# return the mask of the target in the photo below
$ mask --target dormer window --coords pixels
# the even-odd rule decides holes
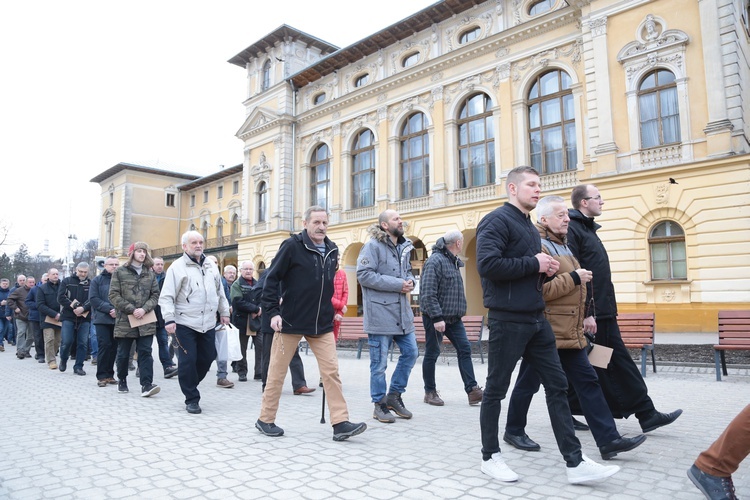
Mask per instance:
[[[419,52],[415,52],[405,56],[402,60],[402,67],[407,68],[416,65],[419,61]]]
[[[365,73],[355,78],[354,82],[354,86],[357,87],[362,87],[368,84],[369,82],[369,74]]]
[[[459,44],[463,44],[471,42],[479,38],[481,31],[479,27],[474,27],[462,32],[459,36]]]
[[[534,16],[542,14],[551,10],[555,2],[554,0],[541,0],[531,4],[529,8],[529,16]]]
[[[318,94],[316,94],[313,98],[313,104],[315,105],[319,105],[325,102],[326,98],[326,94],[322,92]]]

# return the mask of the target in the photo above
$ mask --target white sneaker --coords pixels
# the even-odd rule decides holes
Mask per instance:
[[[570,467],[566,468],[568,481],[572,484],[577,484],[590,481],[595,481],[607,478],[615,474],[620,471],[620,467],[616,466],[602,465],[590,459],[586,455],[582,455],[583,461],[577,466],[572,468]]]
[[[486,461],[483,460],[481,466],[481,471],[495,479],[505,482],[516,482],[520,477],[506,465],[502,457],[500,452],[498,452],[493,454],[490,460]]]

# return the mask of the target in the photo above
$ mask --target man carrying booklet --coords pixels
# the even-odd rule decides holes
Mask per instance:
[[[109,300],[116,310],[114,336],[117,342],[116,364],[119,393],[127,393],[128,358],[133,340],[136,344],[142,397],[149,397],[159,392],[160,388],[153,383],[153,362],[152,353],[153,337],[156,332],[156,316],[154,310],[159,300],[159,289],[155,275],[152,270],[153,262],[148,253],[148,245],[143,242],[136,242],[130,246],[128,261],[113,272],[109,293]]]

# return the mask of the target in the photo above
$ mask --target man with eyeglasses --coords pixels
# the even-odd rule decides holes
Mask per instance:
[[[607,369],[596,368],[598,377],[609,406],[615,418],[625,418],[634,414],[639,421],[642,431],[646,433],[674,422],[682,413],[681,408],[670,413],[659,413],[648,395],[648,388],[623,342],[617,322],[617,307],[608,254],[596,232],[601,227],[593,219],[601,215],[604,201],[596,186],[589,184],[576,186],[571,193],[571,202],[574,208],[569,210],[570,219],[568,237],[568,245],[582,267],[593,272],[593,280],[587,284],[587,316],[584,320],[584,332],[595,335],[595,343],[614,349]]]
[[[240,277],[236,280],[232,280],[229,297],[232,308],[232,322],[239,330],[242,359],[236,362],[236,367],[240,382],[247,382],[248,365],[247,358],[248,337],[252,337],[255,355],[254,362],[254,380],[261,380],[261,372],[262,338],[260,334],[260,321],[261,309],[259,297],[254,299],[253,287],[257,286],[257,281],[253,278],[254,266],[251,261],[243,261],[240,265]],[[227,266],[225,270],[225,279],[227,276]]]

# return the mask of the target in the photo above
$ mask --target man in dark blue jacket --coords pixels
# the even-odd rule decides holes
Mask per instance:
[[[96,374],[98,387],[105,387],[109,384],[117,384],[114,375],[114,366],[117,349],[117,345],[114,338],[114,329],[116,314],[116,310],[108,298],[112,275],[119,266],[119,261],[116,256],[110,256],[105,259],[104,268],[100,275],[93,279],[89,291],[89,300],[93,317],[92,321],[95,326],[98,346],[97,367]]]
[[[542,253],[540,235],[528,216],[540,199],[541,187],[538,172],[530,167],[517,167],[509,172],[506,182],[508,202],[484,217],[477,227],[477,265],[483,288],[484,306],[489,309],[488,318],[489,330],[488,374],[480,414],[483,459],[481,469],[484,473],[500,481],[511,482],[518,480],[518,475],[505,464],[500,452],[498,429],[501,401],[505,398],[516,363],[521,357],[536,370],[545,389],[547,406],[553,430],[559,449],[565,460],[568,481],[573,484],[603,479],[620,471],[618,466],[603,466],[583,456],[580,443],[575,434],[567,399],[567,380],[557,353],[554,333],[544,314],[545,305],[542,294],[543,281],[557,272],[560,264],[548,254]]]
[[[568,237],[568,245],[582,267],[593,272],[593,280],[587,287],[587,300],[594,305],[588,309],[589,314],[584,320],[584,331],[595,336],[595,343],[614,349],[607,369],[595,368],[604,394],[614,418],[626,418],[634,413],[644,433],[672,423],[683,413],[681,409],[668,413],[658,412],[648,394],[648,388],[623,342],[617,322],[617,308],[614,286],[611,279],[611,270],[607,252],[596,233],[601,226],[594,221],[594,217],[601,216],[604,200],[595,185],[578,185],[571,192],[571,203],[574,208],[569,211],[570,219]]]
[[[273,341],[266,388],[262,397],[260,416],[255,425],[258,430],[265,435],[275,437],[283,435],[284,430],[275,425],[276,414],[287,369],[302,337],[306,339],[317,359],[325,391],[327,396],[334,441],[342,441],[365,431],[366,423],[349,423],[348,411],[339,375],[335,341],[333,334],[333,322],[334,310],[331,300],[333,293],[333,279],[336,271],[338,248],[326,235],[328,223],[328,213],[322,206],[312,206],[305,211],[303,231],[283,241],[268,271],[262,297],[262,312],[271,318],[270,325],[276,333]],[[282,303],[279,294],[280,289],[284,290]]]
[[[30,288],[25,301],[28,311],[30,338],[33,339],[35,350],[35,359],[40,363],[45,363],[44,343],[43,336],[40,324],[40,317],[36,301],[36,295],[42,283],[38,282],[34,287]]]
[[[40,287],[36,294],[36,302],[40,317],[40,323],[43,333],[45,348],[45,359],[50,369],[57,370],[58,366],[56,360],[56,356],[61,344],[61,339],[60,306],[57,299],[60,284],[59,277],[59,271],[55,268],[48,269],[48,280]]]

